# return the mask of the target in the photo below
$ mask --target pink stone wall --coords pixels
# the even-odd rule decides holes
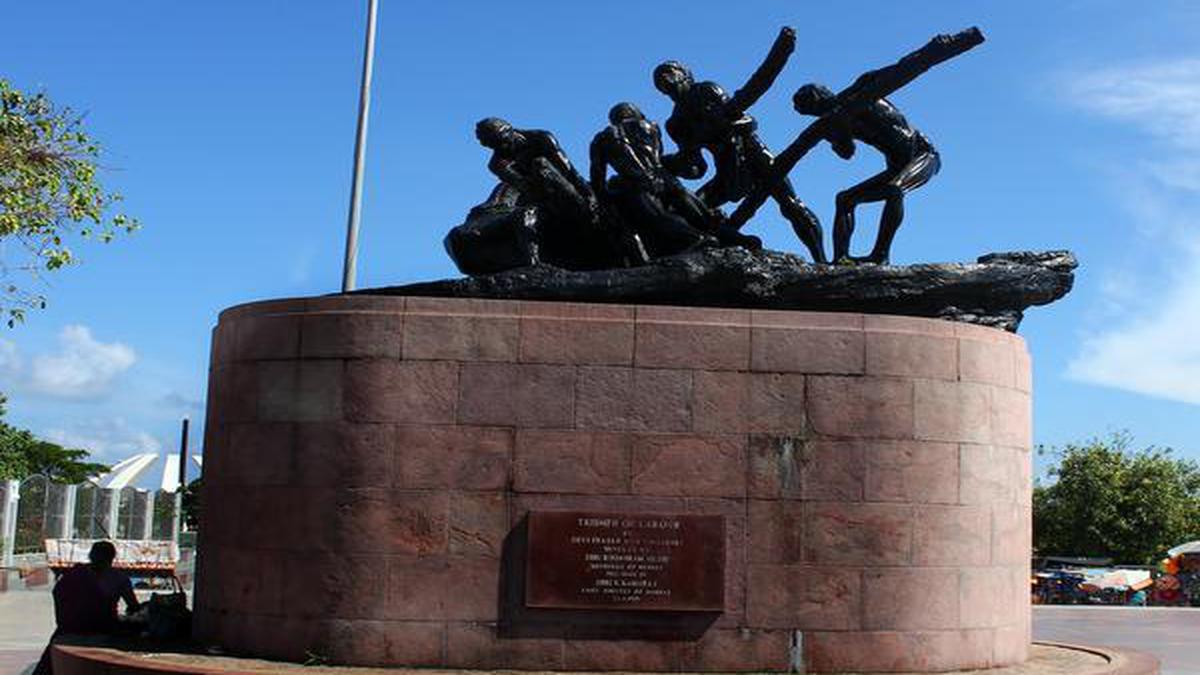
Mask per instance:
[[[204,500],[196,599],[196,637],[234,651],[301,661],[316,654],[334,663],[489,668],[737,671],[794,669],[801,661],[810,672],[940,670],[1009,664],[1025,660],[1029,642],[1028,567],[1030,552],[1030,362],[1022,339],[996,330],[926,319],[846,314],[354,296],[270,301],[224,311],[213,336],[205,449]],[[512,532],[530,508],[726,515],[728,532],[725,612],[689,640],[579,639],[571,627],[589,622],[587,615],[563,615],[555,631],[514,632],[506,559]]]

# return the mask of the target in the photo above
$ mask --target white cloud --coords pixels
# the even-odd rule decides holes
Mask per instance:
[[[1200,273],[1200,264],[1192,264],[1191,270],[1179,269],[1173,276],[1169,291],[1158,302],[1130,320],[1085,339],[1080,354],[1069,364],[1068,374],[1076,379],[1140,393],[1200,405]],[[1200,262],[1198,256],[1192,259],[1194,263]]]
[[[96,458],[108,461],[117,461],[138,453],[159,453],[163,445],[157,438],[142,430],[132,427],[124,418],[111,418],[76,423],[67,428],[51,428],[40,434],[48,440],[68,448],[77,448],[87,450]]]
[[[1158,397],[1200,405],[1200,162],[1192,157],[1200,147],[1200,58],[1097,70],[1068,79],[1068,100],[1091,113],[1127,123],[1155,140],[1142,157],[1120,157],[1120,167],[1114,170],[1115,201],[1127,211],[1143,247],[1152,252],[1153,265],[1106,270],[1101,287],[1102,301],[1112,322],[1085,338],[1079,353],[1068,366],[1068,375],[1080,380]]]
[[[1100,69],[1071,78],[1067,89],[1073,101],[1088,111],[1135,124],[1170,144],[1195,149],[1200,148],[1200,59],[1180,59],[1125,67]]]
[[[70,325],[63,328],[59,336],[59,353],[38,355],[31,361],[26,383],[30,390],[50,396],[75,399],[99,397],[107,393],[115,378],[132,366],[136,360],[136,354],[131,348],[119,342],[105,343],[96,340],[86,326]]]

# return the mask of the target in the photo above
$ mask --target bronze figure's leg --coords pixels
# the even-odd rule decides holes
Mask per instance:
[[[615,196],[623,217],[636,228],[641,239],[651,257],[659,257],[681,253],[698,248],[716,245],[716,240],[705,233],[690,226],[682,216],[670,212],[659,197],[644,190],[633,188],[616,191]]]
[[[901,196],[903,192],[890,183],[897,174],[894,170],[888,169],[838,194],[835,201],[836,209],[833,238],[834,242],[834,263],[850,260],[850,242],[855,226],[854,209],[860,204],[887,200],[894,193]]]
[[[817,217],[795,194],[790,181],[785,178],[778,182],[770,194],[778,205],[781,215],[790,222],[795,233],[800,240],[809,251],[814,263],[819,264],[827,263],[823,245],[823,232]]]
[[[927,152],[920,155],[902,169],[890,183],[893,189],[887,200],[881,216],[879,232],[874,246],[866,261],[881,264],[887,264],[890,257],[890,249],[904,216],[904,194],[925,184],[937,173],[940,167],[940,159],[936,152]]]

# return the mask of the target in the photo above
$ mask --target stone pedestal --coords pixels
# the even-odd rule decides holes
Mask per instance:
[[[204,504],[196,594],[196,637],[235,653],[302,661],[317,656],[332,663],[498,669],[870,672],[969,669],[1020,663],[1029,650],[1030,466],[1030,364],[1022,338],[997,330],[936,320],[872,315],[389,297],[343,296],[263,302],[226,309],[214,331],[205,447]],[[724,610],[704,615],[530,609],[523,606],[523,523],[529,510],[724,515],[726,528]]]

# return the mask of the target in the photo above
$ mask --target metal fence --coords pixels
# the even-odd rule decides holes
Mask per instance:
[[[162,490],[152,491],[130,487],[119,489],[103,488],[93,484],[65,485],[54,483],[40,475],[18,481],[0,481],[0,567],[12,567],[14,556],[43,553],[46,539],[106,539],[152,541],[173,541],[177,539],[179,498],[176,492]]]

